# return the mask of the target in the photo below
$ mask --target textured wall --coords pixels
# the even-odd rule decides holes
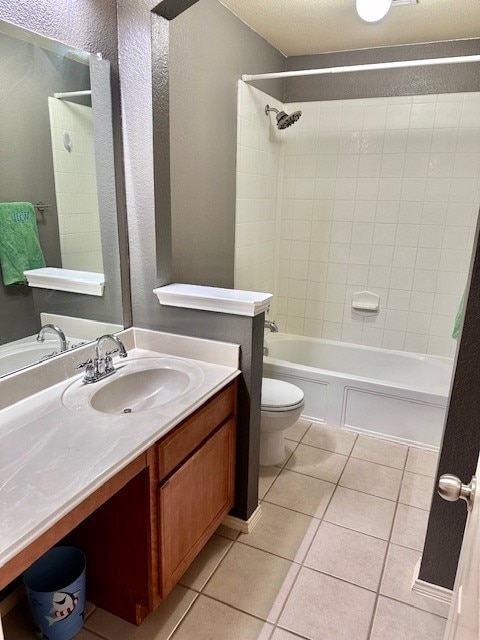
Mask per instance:
[[[458,92],[480,90],[480,78],[477,72],[477,62],[469,64],[367,71],[344,74],[288,78],[285,87],[285,102],[340,99]],[[389,47],[306,56],[288,57],[286,63],[286,70],[314,69],[319,68],[402,60],[422,59],[466,55],[476,55],[480,53],[480,39]]]
[[[179,209],[178,199],[172,222],[176,229],[173,252],[177,278],[193,283],[233,285],[233,240],[235,197],[236,87],[241,62],[226,54],[230,45],[235,53],[242,57],[240,37],[245,38],[241,43],[256,42],[255,50],[261,64],[265,54],[269,65],[273,49],[232,16],[214,0],[201,1],[176,19],[183,20],[176,35],[184,50],[177,48],[175,60],[176,104],[170,125],[181,137],[173,143],[176,149],[170,161],[164,138],[168,125],[168,112],[162,111],[169,104],[165,92],[168,88],[168,27],[163,18],[153,16],[157,56],[153,88],[151,53],[151,11],[156,3],[118,0],[120,67],[122,82],[123,130],[126,150],[125,163],[132,287],[133,322],[137,326],[238,343],[241,347],[242,384],[240,399],[236,515],[247,518],[257,506],[259,423],[262,359],[263,315],[255,319],[161,307],[152,292],[153,287],[170,282],[170,246],[159,243],[157,252],[156,235],[164,235],[163,241],[169,241],[170,212],[158,208],[155,213],[151,117],[152,109],[152,89],[157,100],[156,145],[157,172],[164,176],[163,167],[171,168],[174,190],[183,189],[188,215]],[[188,92],[191,67],[197,55],[195,43],[217,68],[211,79],[197,75],[193,84],[197,91]],[[191,35],[187,28],[190,10],[194,16],[204,18],[212,30],[206,39],[204,25],[197,22]],[[201,101],[209,96],[202,85],[211,83],[216,87],[216,101],[209,104]],[[235,21],[235,26],[222,33],[226,21]],[[167,189],[169,185],[157,179],[156,188]],[[209,40],[223,46],[216,51],[208,45]],[[190,139],[186,133],[193,125],[195,129]],[[185,72],[186,78],[176,77]],[[203,65],[200,71],[209,72]],[[226,56],[225,64],[219,59]]]

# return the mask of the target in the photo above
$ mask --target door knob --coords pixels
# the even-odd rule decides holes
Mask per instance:
[[[455,501],[462,499],[466,501],[468,510],[472,509],[475,495],[476,479],[474,475],[469,485],[462,484],[459,478],[451,474],[445,474],[440,477],[438,485],[438,494],[444,499],[448,501]]]

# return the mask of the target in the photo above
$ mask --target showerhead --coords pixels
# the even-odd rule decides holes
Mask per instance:
[[[302,114],[302,111],[296,111],[289,115],[283,111],[279,111],[278,109],[270,107],[269,105],[266,105],[265,110],[266,115],[273,111],[276,115],[277,127],[281,130],[285,129],[289,127],[293,124],[298,121]]]

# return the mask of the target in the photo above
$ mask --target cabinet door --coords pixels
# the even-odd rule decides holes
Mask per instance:
[[[184,463],[171,478],[160,487],[159,504],[160,567],[162,591],[162,598],[168,594],[212,534],[233,505],[234,495],[235,427],[235,420],[232,419],[214,433],[196,453]]]

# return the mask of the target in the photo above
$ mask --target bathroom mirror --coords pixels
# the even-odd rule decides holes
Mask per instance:
[[[49,324],[59,327],[65,335],[69,349],[93,339],[99,335],[123,329],[122,297],[115,189],[109,62],[42,37],[4,22],[0,22],[0,196],[1,232],[5,238],[25,215],[35,220],[40,248],[33,265],[28,263],[31,258],[19,255],[19,237],[16,231],[0,253],[0,377],[60,352],[65,346],[54,330],[49,329],[36,341],[42,325]],[[44,265],[55,270],[56,280],[34,286],[22,282],[23,270]],[[78,281],[91,279],[105,283],[91,294],[87,285],[78,286]],[[29,231],[21,231],[21,241],[35,234],[35,223]]]

